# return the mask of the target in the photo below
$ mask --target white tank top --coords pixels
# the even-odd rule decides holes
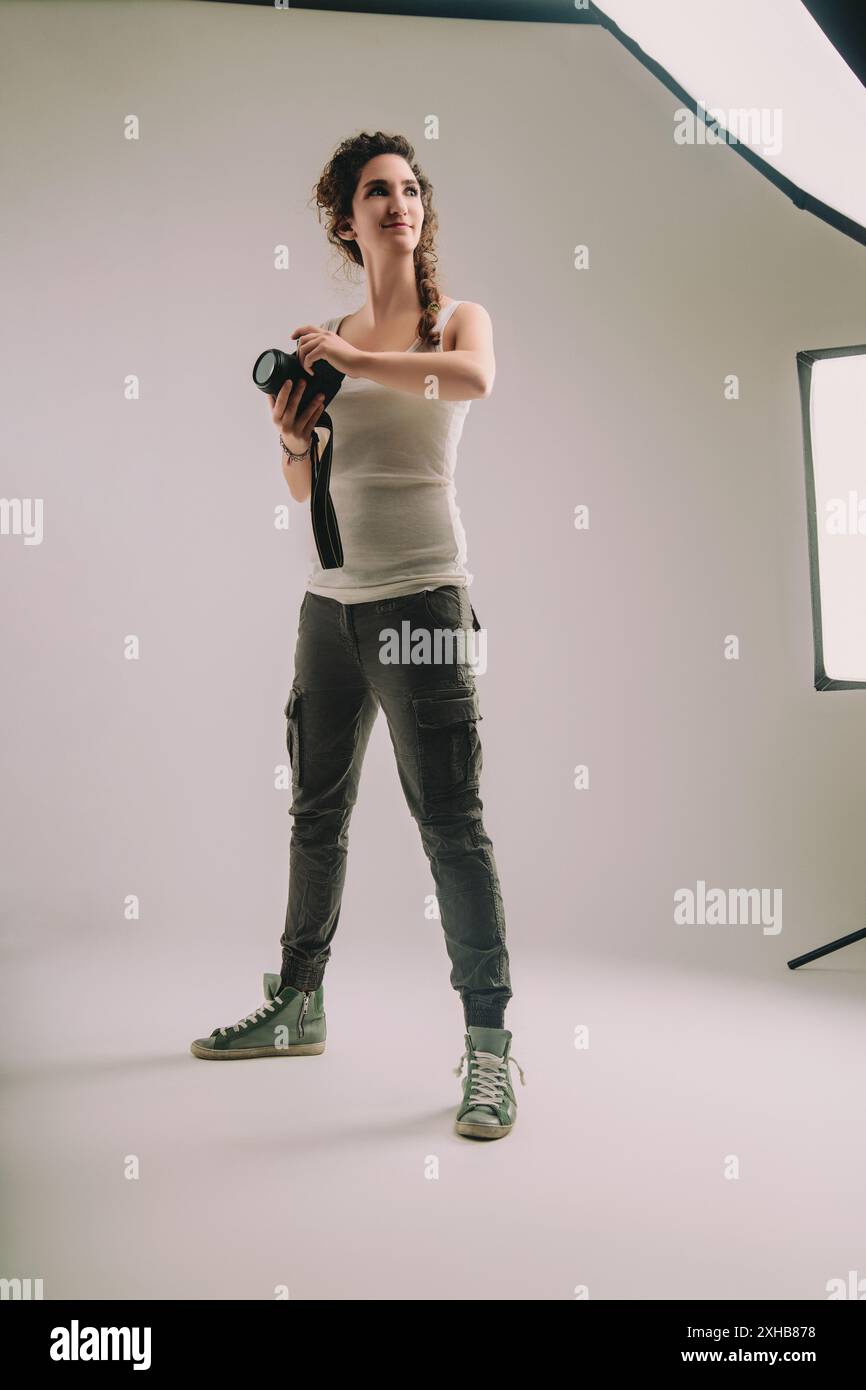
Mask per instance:
[[[474,578],[466,569],[466,539],[457,504],[454,477],[458,444],[471,401],[442,401],[399,391],[367,379],[346,377],[327,409],[334,424],[334,438],[330,490],[342,542],[344,561],[342,568],[323,570],[317,556],[309,506],[306,510],[311,566],[306,583],[308,591],[350,604],[402,595],[446,584],[468,586]],[[459,299],[440,311],[436,325],[441,335]],[[319,326],[336,333],[341,317],[328,320]],[[320,454],[324,449],[328,431],[320,430]],[[421,344],[417,338],[407,352],[419,351]]]

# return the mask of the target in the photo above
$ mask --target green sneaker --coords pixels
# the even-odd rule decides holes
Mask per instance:
[[[513,1130],[516,1117],[517,1104],[508,1068],[511,1061],[517,1066],[522,1085],[525,1085],[524,1074],[518,1062],[510,1054],[512,1035],[509,1030],[470,1024],[465,1035],[466,1048],[454,1073],[460,1077],[464,1060],[469,1059],[463,1086],[463,1099],[456,1113],[455,1130],[458,1134],[483,1139],[502,1138]]]
[[[323,984],[313,991],[303,992],[288,986],[281,987],[280,974],[266,973],[263,978],[265,1001],[259,1008],[233,1025],[215,1029],[209,1037],[196,1039],[189,1048],[194,1056],[211,1060],[227,1060],[266,1057],[285,1057],[321,1054],[325,1049],[326,1027],[323,999]]]

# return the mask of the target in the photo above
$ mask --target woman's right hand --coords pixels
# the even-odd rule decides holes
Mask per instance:
[[[287,448],[294,453],[303,453],[310,445],[313,429],[324,408],[324,395],[317,394],[306,409],[299,415],[298,410],[307,382],[303,377],[294,382],[289,377],[276,396],[268,395],[272,410],[272,418]]]

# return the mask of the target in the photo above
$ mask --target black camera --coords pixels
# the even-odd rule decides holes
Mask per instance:
[[[307,409],[315,395],[324,395],[323,408],[317,422],[330,432],[323,456],[319,458],[318,439],[314,429],[311,439],[311,514],[313,533],[322,569],[340,568],[343,564],[343,553],[337,520],[329,491],[329,483],[333,453],[334,435],[333,425],[326,408],[339,390],[345,375],[321,358],[315,362],[311,373],[304,370],[296,350],[290,353],[274,347],[261,353],[255,362],[252,375],[254,383],[261,391],[275,397],[288,379],[304,379],[307,383],[298,407],[298,414]]]
[[[340,388],[345,375],[320,358],[314,365],[311,373],[304,369],[298,357],[297,350],[290,353],[277,348],[262,352],[255,362],[253,370],[253,382],[264,392],[276,396],[288,378],[295,382],[300,378],[306,379],[307,384],[298,409],[300,413],[308,407],[315,395],[323,393],[325,409]]]

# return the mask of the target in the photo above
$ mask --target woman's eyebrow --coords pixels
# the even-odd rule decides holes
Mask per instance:
[[[388,181],[382,178],[368,180],[363,186],[365,188],[375,184],[387,185]],[[419,186],[416,180],[410,178],[403,180],[403,187],[411,185],[418,187]]]

